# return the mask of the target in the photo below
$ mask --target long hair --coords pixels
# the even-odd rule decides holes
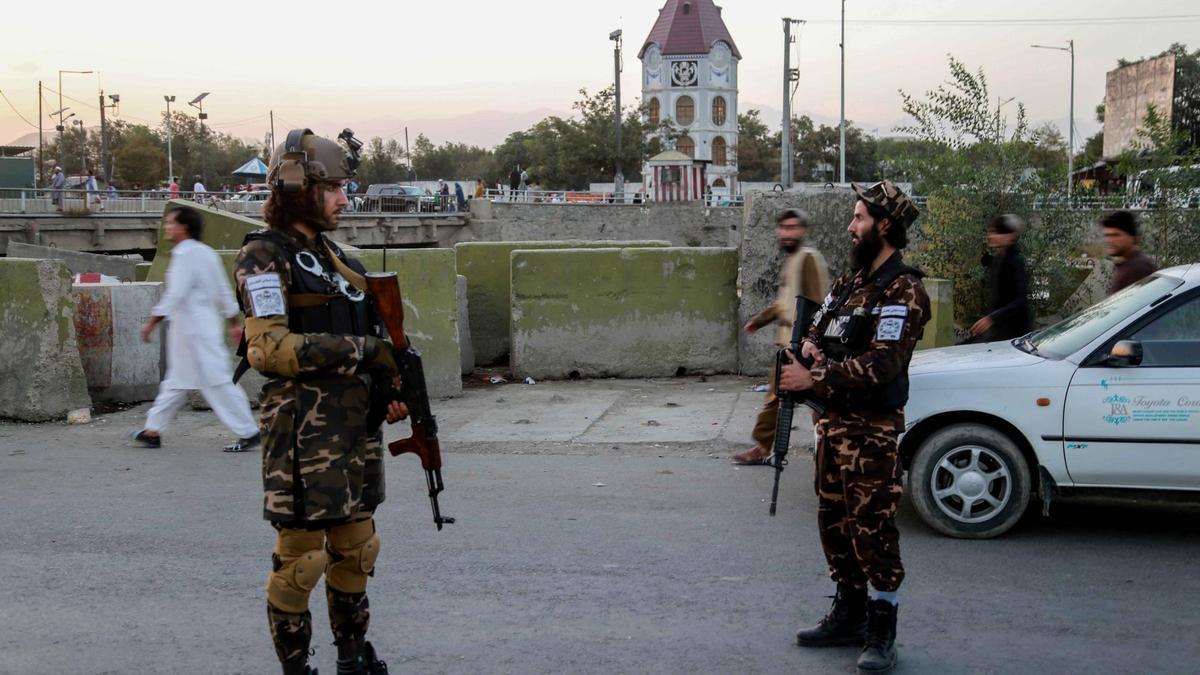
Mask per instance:
[[[265,202],[263,210],[264,220],[270,228],[289,233],[294,232],[294,223],[301,222],[321,228],[321,206],[319,201],[321,185],[318,181],[311,181],[308,187],[300,192],[290,193],[274,190]]]
[[[875,219],[877,226],[882,220],[887,219],[893,225],[882,235],[885,240],[898,250],[902,250],[908,245],[908,240],[907,229],[895,222],[885,208],[864,201],[860,197],[859,201],[863,201],[870,216]]]

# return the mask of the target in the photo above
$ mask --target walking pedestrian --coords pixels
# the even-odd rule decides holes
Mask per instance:
[[[1032,329],[1032,315],[1028,299],[1029,285],[1026,264],[1018,241],[1025,227],[1024,221],[1012,213],[995,217],[988,226],[986,239],[990,252],[982,257],[981,262],[986,270],[987,314],[975,322],[969,330],[971,341],[986,342],[1008,340],[1025,335]]]
[[[510,195],[510,201],[516,201],[521,185],[521,180],[522,172],[519,164],[517,164],[509,175]]]
[[[175,178],[172,176],[168,188],[169,199],[178,199],[180,192],[180,187]]]
[[[810,391],[827,409],[818,420],[815,465],[819,533],[831,577],[838,586],[831,610],[815,627],[799,631],[796,638],[800,646],[863,645],[856,664],[860,673],[888,673],[894,666],[899,587],[904,577],[895,518],[902,490],[897,438],[904,429],[903,408],[908,396],[908,364],[930,314],[930,303],[917,270],[904,265],[900,251],[907,245],[907,229],[919,215],[916,206],[889,180],[865,188],[852,183],[857,199],[848,229],[852,237],[851,269],[834,284],[802,346],[802,356],[813,359],[811,370],[792,360],[779,377],[781,391]]]
[[[207,190],[200,176],[196,176],[196,180],[193,186],[193,197],[197,203],[203,203]]]
[[[1156,271],[1156,266],[1140,247],[1138,221],[1130,211],[1118,210],[1104,216],[1100,223],[1103,233],[1106,254],[1114,260],[1116,266],[1107,288],[1107,293],[1111,295],[1143,279]]]
[[[93,170],[89,170],[85,181],[85,185],[87,204],[95,204],[100,205],[102,204],[97,182]]]
[[[816,303],[823,302],[828,290],[828,274],[826,262],[819,252],[802,244],[808,231],[808,219],[801,211],[786,208],[777,215],[775,232],[779,247],[786,256],[781,266],[778,281],[778,296],[774,303],[748,321],[743,328],[746,335],[752,335],[760,329],[771,324],[776,324],[775,346],[780,349],[789,345],[796,309],[796,298],[801,295]],[[735,464],[750,465],[766,464],[772,453],[779,405],[775,377],[775,367],[769,370],[769,382],[764,404],[758,415],[752,434],[755,446],[732,457]]]
[[[291,131],[273,154],[269,168],[270,196],[263,210],[267,228],[248,235],[234,264],[239,296],[246,315],[246,360],[268,378],[262,394],[264,516],[278,532],[266,594],[270,633],[285,675],[317,672],[307,664],[313,629],[308,597],[324,573],[330,625],[337,650],[337,672],[363,674],[388,672],[366,637],[370,614],[366,587],[380,549],[373,514],[384,499],[384,452],[381,428],[366,428],[373,381],[391,380],[398,385],[398,370],[373,301],[361,288],[364,267],[346,255],[326,236],[336,228],[347,203],[344,187],[359,163],[354,143],[348,153],[337,142],[303,129]],[[408,410],[395,401],[387,408],[387,422],[399,421]]]
[[[523,168],[520,173],[519,178],[519,190],[522,196],[522,201],[528,201],[528,194],[530,179],[527,169]]]
[[[235,434],[235,441],[223,449],[228,452],[243,452],[258,445],[260,438],[245,392],[233,383],[230,356],[225,344],[222,327],[227,321],[231,342],[240,340],[241,328],[237,321],[238,307],[223,265],[214,250],[201,242],[202,218],[198,211],[186,207],[175,207],[166,214],[163,233],[174,243],[167,272],[165,292],[141,330],[142,340],[149,342],[156,327],[166,318],[169,322],[167,341],[167,371],[143,429],[134,435],[134,440],[144,447],[161,448],[161,435],[186,403],[189,390],[199,390],[221,422]]]

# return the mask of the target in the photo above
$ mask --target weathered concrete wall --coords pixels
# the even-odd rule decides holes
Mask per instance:
[[[73,304],[71,300],[71,277],[64,262],[56,260],[1,259],[0,264],[0,366],[0,417],[29,421],[42,421],[65,418],[70,411],[91,407],[75,333]]]
[[[930,299],[931,314],[930,319],[925,325],[923,338],[918,343],[916,349],[923,349],[955,345],[954,324],[953,285],[950,280],[942,279],[924,278],[923,284]]]
[[[475,364],[490,365],[507,358],[510,350],[511,282],[511,255],[514,250],[529,250],[586,248],[668,247],[669,241],[611,241],[559,240],[555,241],[481,242],[461,243],[455,246],[458,273],[468,278],[468,300]]]
[[[468,375],[473,371],[475,361],[472,338],[470,328],[468,290],[467,278],[462,275],[456,275],[456,302],[457,332],[460,355],[460,369],[462,375]]]
[[[490,205],[492,228],[479,239],[491,241],[552,240],[667,240],[674,246],[728,246],[742,221],[741,208],[707,208],[700,204],[687,203],[675,204],[612,205],[522,203],[495,202]]]
[[[153,263],[143,262],[135,265],[134,276],[133,281],[140,282],[146,281]]]
[[[671,376],[683,372],[733,372],[737,366],[737,302],[736,295],[737,251],[727,248],[612,248],[527,251],[517,250],[512,253],[512,369],[517,377],[640,377]]]
[[[130,403],[152,400],[156,395],[163,371],[161,331],[157,331],[149,344],[141,340],[140,328],[161,296],[163,284],[159,283],[75,284],[71,290],[76,309],[74,321],[80,355],[89,391],[94,401],[110,401]]]
[[[181,206],[196,209],[202,214],[204,222],[201,239],[205,244],[217,250],[228,250],[235,251],[241,248],[245,235],[264,227],[262,222],[240,215],[204,208],[198,208],[194,202],[183,200],[169,200],[164,208],[163,219],[168,211]],[[170,261],[170,254],[173,244],[164,234],[162,221],[160,221],[155,256],[150,270],[147,274],[146,281],[163,281]]]
[[[10,241],[7,250],[7,256],[11,258],[42,259],[53,259],[64,260],[71,275],[89,272],[96,272],[115,277],[124,281],[135,281],[135,267],[144,261],[139,257],[128,257],[97,254],[65,250],[54,247],[42,246]]]

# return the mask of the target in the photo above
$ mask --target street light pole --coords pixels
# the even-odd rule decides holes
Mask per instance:
[[[206,165],[205,158],[206,141],[204,121],[208,117],[203,111],[203,106],[202,102],[210,93],[204,91],[187,104],[199,110],[198,118],[200,122],[200,144],[201,148],[200,155],[200,174],[203,180]]]
[[[1071,67],[1069,97],[1069,117],[1068,124],[1069,130],[1067,196],[1069,202],[1071,198],[1073,190],[1074,121],[1074,93],[1075,71],[1075,57],[1074,42],[1071,38],[1067,43],[1067,47],[1040,45],[1030,45],[1034,48],[1049,49],[1068,52],[1071,58]]]
[[[59,109],[58,113],[59,117],[58,132],[59,130],[59,165],[63,167],[65,173],[65,157],[63,145],[64,123],[65,118],[61,115],[67,108],[63,107],[62,78],[63,73],[74,74],[92,74],[94,71],[70,70],[60,70],[58,72],[58,89]]]
[[[792,113],[791,109],[792,83],[799,80],[799,68],[792,68],[790,62],[790,48],[795,39],[791,35],[791,24],[801,24],[805,21],[783,17],[784,46],[783,112],[781,140],[781,184],[785,189],[789,189],[793,186],[794,176],[794,160],[791,139],[791,123]]]
[[[840,95],[841,103],[840,107],[839,156],[839,182],[844,184],[846,180],[846,166],[845,99],[845,47],[844,43],[845,27],[845,0],[841,1],[841,36],[839,45],[841,52],[841,80]]]
[[[615,144],[614,198],[623,202],[624,180],[622,169],[622,131],[621,108],[621,80],[622,67],[621,60],[622,38],[622,30],[618,29],[610,33],[609,37],[614,43],[615,122]]]
[[[84,126],[84,122],[80,119],[76,119],[73,123],[79,126],[81,137],[80,142],[81,164],[81,175],[87,172],[86,143],[86,132]]]
[[[1013,97],[1001,100],[1001,97],[997,96],[997,121],[996,142],[1001,143],[1002,128],[1001,119],[1001,110],[1004,105],[1016,99]]]
[[[164,99],[166,103],[166,121],[168,160],[168,182],[174,182],[172,143],[172,129],[171,122],[170,103],[175,101],[175,95],[164,95]]]

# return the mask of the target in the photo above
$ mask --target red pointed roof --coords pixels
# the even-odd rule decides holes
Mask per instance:
[[[638,54],[641,59],[651,43],[657,43],[663,55],[707,54],[713,43],[719,40],[727,43],[733,55],[740,60],[741,56],[721,16],[721,11],[712,0],[666,0],[657,20]]]

